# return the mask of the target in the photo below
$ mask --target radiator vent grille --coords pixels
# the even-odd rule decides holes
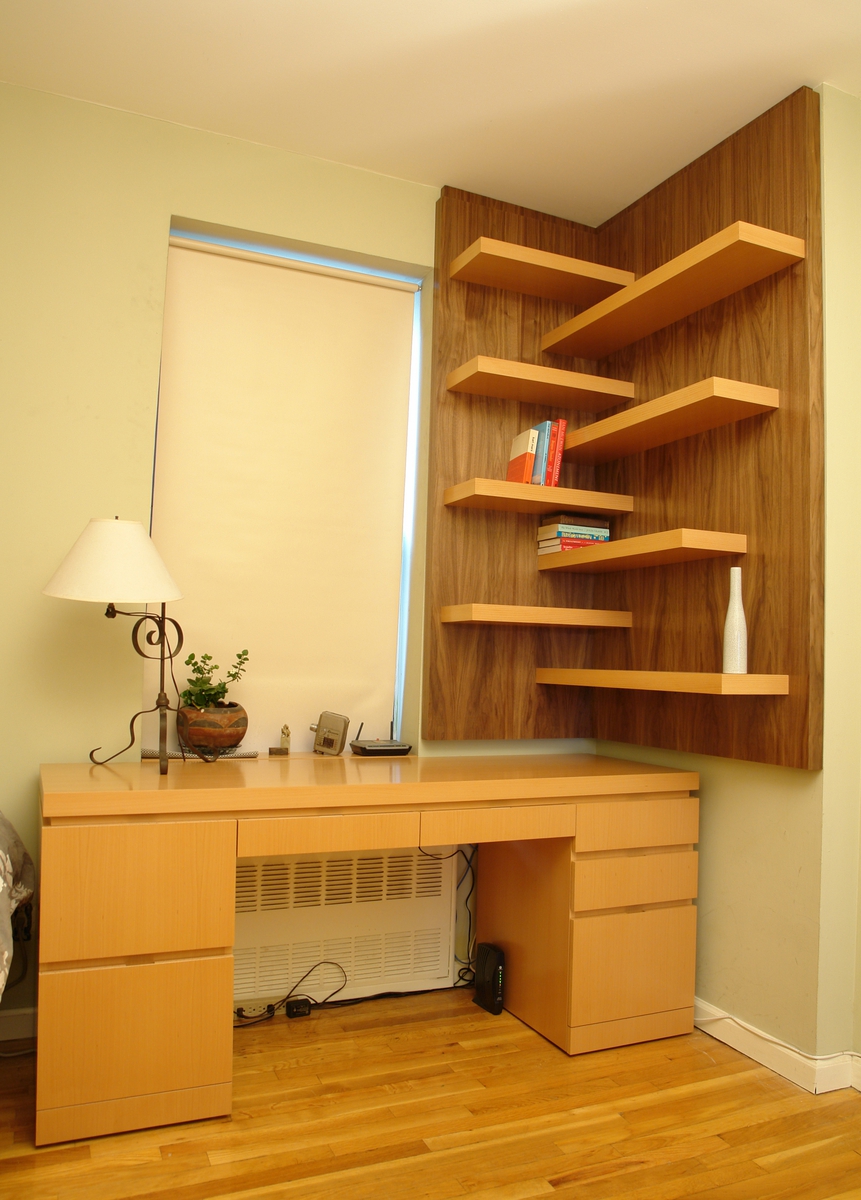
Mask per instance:
[[[293,989],[320,1001],[338,989],[339,999],[387,991],[449,986],[454,981],[452,968],[455,873],[452,861],[429,857],[413,849],[352,854],[310,855],[239,861],[236,873],[236,928],[234,999],[242,1002],[280,999]]]
[[[441,897],[443,892],[443,861],[410,851],[410,854],[364,855],[347,858],[283,860],[256,863],[242,862],[236,865],[236,913],[242,913],[397,900]]]

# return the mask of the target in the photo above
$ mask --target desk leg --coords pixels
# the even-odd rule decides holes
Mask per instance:
[[[494,943],[504,950],[506,958],[505,1008],[561,1048],[568,1050],[568,1019],[570,988],[570,906],[573,838],[481,843],[478,853],[477,940]]]

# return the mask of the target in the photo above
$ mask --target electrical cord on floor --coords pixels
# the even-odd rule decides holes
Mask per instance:
[[[455,961],[460,964],[456,978],[455,987],[465,988],[474,986],[475,978],[474,964],[475,960],[472,929],[472,913],[469,902],[475,889],[476,883],[476,874],[474,866],[474,861],[477,851],[477,845],[472,845],[469,856],[459,847],[459,852],[463,857],[466,865],[463,873],[457,884],[458,890],[466,878],[470,876],[470,886],[464,901],[467,917],[467,957],[466,962],[455,955]]]
[[[241,1028],[249,1025],[258,1024],[272,1019],[280,1008],[284,1007],[291,998],[307,999],[312,1006],[318,1008],[327,1003],[347,985],[349,975],[341,964],[332,960],[320,960],[310,968],[304,974],[284,997],[275,1004],[267,1004],[265,1011],[259,1014],[250,1014],[246,1016],[244,1008],[240,1006],[234,1010],[234,1016],[238,1023],[234,1022],[234,1028]],[[333,966],[342,972],[343,979],[339,986],[332,991],[324,1000],[320,1001],[303,993],[296,994],[296,990],[312,972],[325,965]]]
[[[259,1012],[247,1013],[242,1005],[234,1009],[234,1028],[244,1028],[272,1020],[280,1008],[285,1008],[289,999],[306,999],[313,1009],[348,1007],[378,999],[395,998],[426,994],[447,989],[443,988],[431,988],[405,992],[388,991],[367,996],[344,999],[339,1001],[332,999],[348,984],[348,975],[343,965],[332,960],[320,960],[307,970],[286,995],[275,1003],[269,1003]],[[438,861],[446,861],[459,855],[463,857],[465,865],[463,873],[455,886],[457,891],[468,876],[471,882],[464,901],[467,915],[467,961],[462,960],[455,955],[455,962],[460,964],[454,985],[455,989],[474,986],[474,952],[472,928],[472,914],[469,903],[475,889],[476,879],[474,861],[478,845],[471,845],[469,855],[460,846],[449,855],[434,855],[418,847],[420,853]],[[333,966],[342,972],[344,978],[340,985],[321,1001],[304,993],[297,993],[297,989],[312,972],[324,965]]]

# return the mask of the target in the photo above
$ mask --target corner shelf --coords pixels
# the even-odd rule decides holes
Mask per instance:
[[[602,463],[650,449],[779,408],[779,394],[777,389],[712,377],[573,431],[565,438],[565,461]]]
[[[441,622],[453,624],[468,624],[561,627],[609,628],[632,628],[632,613],[623,611],[473,603],[463,604],[443,606],[440,611]]]
[[[568,321],[542,338],[542,350],[588,358],[599,359],[724,298],[804,258],[806,245],[802,239],[739,221],[695,246]]]
[[[721,556],[747,553],[747,535],[681,528],[674,530],[620,539],[538,557],[538,571],[576,571],[591,573],[625,570],[667,565]]]
[[[450,278],[554,300],[591,305],[635,281],[634,273],[487,237],[480,237],[453,260],[450,267]]]
[[[554,368],[479,355],[449,374],[446,381],[446,390],[529,403],[541,403],[589,412],[599,412],[635,398],[635,391],[633,383]]]
[[[570,508],[578,512],[612,515],[626,514],[633,511],[633,497],[629,496],[567,488],[515,483],[501,480],[475,478],[447,488],[443,495],[443,504],[449,507],[472,508],[499,511],[540,514]]]
[[[536,672],[536,683],[583,687],[593,687],[713,695],[721,696],[736,695],[789,695],[789,675],[698,673],[690,672],[539,668]]]

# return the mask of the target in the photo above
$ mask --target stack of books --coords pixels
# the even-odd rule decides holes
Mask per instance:
[[[526,483],[548,486],[558,486],[568,420],[561,419],[554,421],[545,421],[519,434],[513,441],[506,480],[511,482]]]
[[[610,540],[608,518],[568,513],[559,513],[542,518],[543,522],[538,531],[538,555],[560,552]]]

